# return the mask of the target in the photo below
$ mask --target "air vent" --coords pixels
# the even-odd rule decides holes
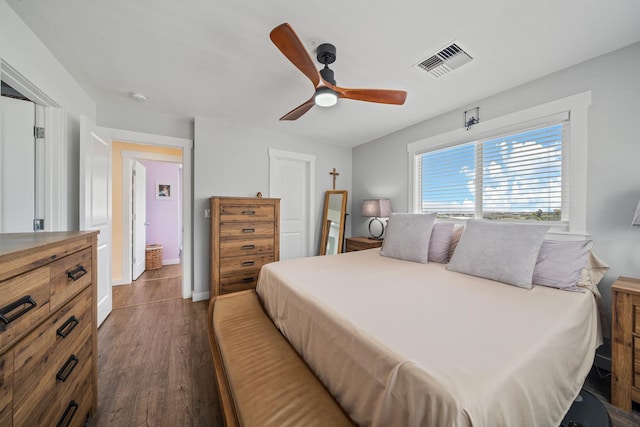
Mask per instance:
[[[421,61],[415,65],[418,68],[429,73],[435,77],[438,78],[459,67],[471,61],[473,58],[456,43],[453,43],[435,54]]]

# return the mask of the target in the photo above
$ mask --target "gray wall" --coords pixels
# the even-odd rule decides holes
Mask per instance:
[[[332,178],[328,173],[335,167],[340,174],[337,179],[336,188],[349,190],[347,212],[351,214],[351,176],[352,154],[351,148],[324,144],[317,144],[306,142],[295,137],[224,121],[205,118],[196,118],[194,134],[194,277],[194,294],[201,294],[209,291],[209,258],[210,226],[209,219],[204,217],[204,209],[209,207],[209,198],[213,196],[230,196],[253,197],[260,191],[266,198],[269,193],[269,156],[268,152],[270,148],[316,156],[315,169],[315,226],[316,254],[319,246],[320,227],[325,191],[332,189]]]
[[[639,118],[640,84],[638,73],[640,66],[640,42],[482,100],[463,106],[456,110],[354,148],[353,153],[353,202],[356,207],[363,199],[374,196],[390,198],[395,212],[408,211],[407,144],[461,127],[464,109],[480,106],[480,119],[486,120],[589,90],[592,90],[592,105],[589,110],[588,123],[588,180],[587,229],[595,243],[593,251],[610,265],[610,269],[600,285],[607,315],[611,315],[610,286],[620,274],[640,278],[640,227],[631,227],[631,221],[640,197],[640,168],[637,164],[640,158]],[[367,219],[355,215],[351,218],[353,235],[367,235]]]

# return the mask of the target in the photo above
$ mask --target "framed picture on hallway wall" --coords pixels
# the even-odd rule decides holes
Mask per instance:
[[[173,196],[172,189],[172,184],[170,184],[156,183],[156,187],[155,198],[159,200],[171,200]]]

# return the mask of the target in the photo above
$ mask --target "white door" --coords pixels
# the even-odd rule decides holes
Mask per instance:
[[[34,135],[35,113],[35,106],[34,102],[0,96],[0,232],[4,233],[17,232],[32,232],[35,209],[35,142]]]
[[[81,116],[80,127],[80,200],[80,210],[79,217],[81,230],[99,230],[98,241],[97,266],[98,326],[102,323],[111,311],[112,307],[111,264],[111,213],[112,209],[111,168],[111,139],[100,133],[104,133],[86,116]]]
[[[312,156],[270,150],[270,197],[280,198],[280,260],[310,256],[313,243],[311,220],[312,205],[312,173],[314,157]]]
[[[133,162],[132,180],[133,178],[132,195],[132,250],[133,254],[132,261],[132,280],[136,280],[145,270],[146,224],[146,167],[137,160]]]

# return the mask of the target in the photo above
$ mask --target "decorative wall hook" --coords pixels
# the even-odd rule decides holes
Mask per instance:
[[[479,115],[479,107],[477,107],[472,109],[464,111],[464,124],[467,130],[468,130],[475,124],[479,123],[480,120]]]

